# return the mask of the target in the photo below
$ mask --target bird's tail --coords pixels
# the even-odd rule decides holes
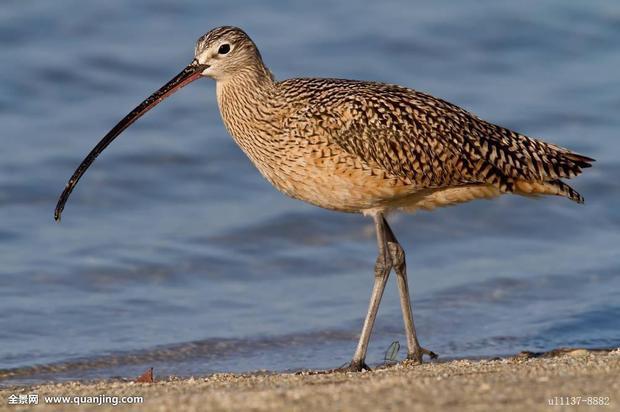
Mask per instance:
[[[560,180],[556,179],[545,182],[534,182],[523,180],[517,180],[515,190],[517,194],[529,196],[544,195],[557,195],[566,197],[580,204],[584,203],[584,199],[583,196],[567,184]]]

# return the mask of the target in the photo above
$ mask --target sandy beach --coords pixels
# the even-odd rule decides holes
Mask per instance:
[[[191,411],[268,410],[296,411],[311,410],[373,411],[379,410],[439,411],[452,410],[467,411],[500,410],[530,411],[537,410],[620,410],[620,349],[595,351],[580,349],[570,349],[541,354],[522,353],[513,357],[478,360],[456,360],[415,365],[404,362],[386,367],[377,367],[372,372],[352,373],[327,373],[319,374],[312,372],[276,373],[220,374],[184,379],[155,376],[155,383],[139,383],[116,380],[89,382],[72,382],[0,389],[0,411],[77,409],[103,411],[145,409],[160,411],[175,410]],[[107,402],[114,402],[114,397],[133,396],[143,396],[143,404],[135,405],[73,405],[65,403],[54,405],[46,402],[45,396],[61,396],[76,397],[109,396]],[[9,397],[17,398],[21,395],[38,395],[38,404],[14,405],[9,403]]]

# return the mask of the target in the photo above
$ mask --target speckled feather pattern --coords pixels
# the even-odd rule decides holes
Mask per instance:
[[[228,131],[265,177],[277,188],[288,195],[328,209],[355,212],[396,209],[414,210],[419,208],[430,209],[480,198],[491,198],[507,192],[527,195],[550,194],[565,196],[577,202],[583,202],[583,197],[559,179],[572,178],[589,166],[592,159],[487,122],[452,104],[424,93],[396,85],[339,79],[301,78],[277,82],[263,63],[257,48],[242,31],[232,28],[220,28],[233,34],[251,56],[244,66],[224,81],[217,81],[218,106]],[[198,42],[197,49],[220,37],[222,33],[210,33]]]

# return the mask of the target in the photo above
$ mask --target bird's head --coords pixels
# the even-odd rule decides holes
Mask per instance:
[[[218,81],[225,81],[239,73],[256,73],[270,77],[270,73],[265,69],[256,46],[244,31],[235,27],[226,26],[215,28],[200,38],[197,42],[193,61],[176,76],[137,106],[106,134],[81,163],[68,182],[58,201],[55,211],[55,219],[59,221],[65,204],[78,181],[102,151],[127,128],[144,114],[176,91],[188,84],[204,76],[211,77]]]
[[[262,60],[259,52],[255,44],[244,31],[236,27],[226,26],[213,29],[199,38],[196,44],[194,64],[199,65],[204,67],[201,74],[219,81],[227,80],[239,73],[254,69],[259,63],[262,67]]]

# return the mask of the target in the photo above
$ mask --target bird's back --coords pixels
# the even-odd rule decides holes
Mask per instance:
[[[521,194],[558,194],[582,203],[583,197],[559,179],[575,177],[594,160],[555,145],[531,138],[485,121],[459,107],[430,95],[400,86],[380,83],[337,79],[302,78],[283,81],[276,84],[279,98],[287,106],[287,114],[282,132],[298,140],[313,139],[338,147],[347,154],[356,157],[370,168],[384,171],[387,176],[402,180],[415,192],[463,187],[490,186],[499,193],[514,192]]]

